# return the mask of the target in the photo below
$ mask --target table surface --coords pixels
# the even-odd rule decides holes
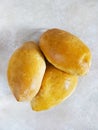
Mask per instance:
[[[59,130],[98,130],[98,44],[97,46],[98,38],[98,0],[0,0],[0,130]],[[6,74],[8,60],[11,55],[15,49],[19,47],[23,42],[30,40],[38,40],[39,36],[44,30],[44,28],[48,29],[49,28],[54,28],[54,27],[63,29],[68,31],[74,34],[84,41],[88,45],[91,50],[92,54],[92,65],[90,71],[86,76],[79,78],[79,82],[75,92],[74,92],[72,96],[62,103],[56,107],[46,111],[40,112],[36,112],[32,111],[29,103],[20,103],[16,101],[10,90],[8,86]]]

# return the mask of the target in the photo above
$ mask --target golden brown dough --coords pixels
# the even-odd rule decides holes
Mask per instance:
[[[57,69],[53,66],[50,64],[48,64],[46,70],[42,83],[41,87],[37,95],[32,99],[31,104],[32,109],[36,111],[40,111],[48,109],[58,104],[68,97],[69,96],[70,96],[76,87],[78,78],[76,77],[78,76],[71,75]]]
[[[68,32],[58,29],[51,29],[43,33],[43,34],[40,39],[40,44],[39,44],[42,51],[49,62],[59,69],[63,71],[71,74],[80,75],[84,75],[88,72],[91,62],[91,53],[89,49],[80,39]]]
[[[18,101],[31,100],[38,92],[40,88],[43,77],[45,70],[46,66],[43,55],[42,54],[37,44],[33,42],[26,42],[25,44],[15,51],[13,55],[11,57],[9,61],[8,69],[7,73],[9,85],[13,93]]]

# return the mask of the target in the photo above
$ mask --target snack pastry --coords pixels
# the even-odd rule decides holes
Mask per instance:
[[[10,87],[17,100],[18,101],[22,101],[31,100],[38,92],[41,86],[41,83],[45,72],[46,66],[44,58],[37,44],[33,42],[30,41],[25,43],[18,49],[14,52],[9,61],[7,73],[8,81]]]
[[[91,53],[89,49],[79,38],[68,32],[58,29],[51,29],[43,33],[40,39],[39,45],[41,49],[47,60],[57,68],[61,70],[70,74],[79,75],[83,75],[87,74],[88,71],[91,64]]]
[[[46,70],[42,83],[41,87],[37,95],[32,99],[31,104],[32,109],[36,111],[40,111],[45,110],[57,105],[58,104],[71,95],[72,93],[75,89],[77,85],[77,83],[78,77],[73,75],[68,74],[62,71],[61,71],[53,66],[54,65],[48,64],[46,68]]]

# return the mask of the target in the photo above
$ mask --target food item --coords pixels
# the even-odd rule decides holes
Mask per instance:
[[[22,45],[19,49],[17,49],[11,57],[9,61],[7,73],[8,81],[10,87],[18,102],[19,101],[30,101],[32,109],[36,111],[41,111],[46,110],[55,106],[60,103],[71,95],[75,89],[77,85],[78,80],[78,76],[84,75],[87,74],[91,64],[91,53],[88,47],[78,38],[72,34],[63,30],[57,29],[50,29],[42,34],[42,35],[39,42],[39,46],[34,42],[27,42]],[[43,53],[46,57],[46,61],[44,58]],[[42,50],[43,54],[41,53]]]
[[[40,39],[40,44],[39,44],[41,49],[45,56],[47,60],[57,68],[61,70],[70,74],[79,75],[84,75],[88,72],[91,62],[91,53],[89,49],[80,39],[73,35],[68,32],[58,29],[51,29],[43,33],[43,34]]]
[[[32,99],[31,104],[32,109],[36,111],[40,111],[48,109],[58,104],[68,97],[69,96],[70,96],[76,87],[78,78],[76,77],[78,76],[71,75],[59,70],[50,64],[48,64],[46,70],[42,83],[41,87],[37,95]]]
[[[9,85],[11,89],[17,100],[17,101],[21,101],[30,100],[37,94],[40,88],[43,77],[45,70],[46,66],[43,55],[42,54],[37,44],[33,42],[26,42],[18,49],[17,49],[11,57],[9,61],[8,69],[7,73]]]

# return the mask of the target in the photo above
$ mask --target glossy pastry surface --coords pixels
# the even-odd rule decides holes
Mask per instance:
[[[68,32],[58,29],[51,29],[42,34],[42,35],[40,39],[40,44],[39,44],[41,49],[45,56],[48,61],[56,67],[61,70],[68,73],[78,75],[84,75],[88,72],[91,62],[91,53],[89,49],[80,39]]]

